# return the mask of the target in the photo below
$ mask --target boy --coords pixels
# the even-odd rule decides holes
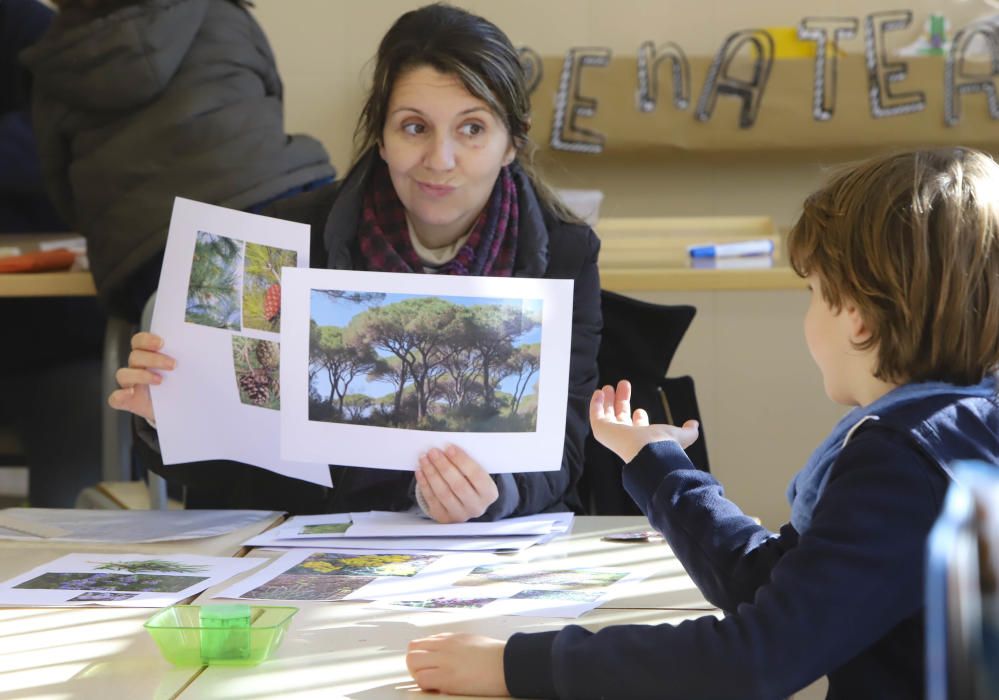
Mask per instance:
[[[999,165],[981,152],[957,148],[892,155],[869,161],[839,175],[809,198],[787,241],[792,268],[808,281],[812,299],[804,321],[806,341],[831,400],[853,406],[790,484],[791,521],[775,534],[761,528],[725,498],[718,481],[692,467],[682,449],[697,437],[697,425],[650,426],[643,410],[630,411],[628,382],[596,391],[590,406],[594,436],[625,460],[624,482],[632,497],[667,540],[707,599],[727,613],[723,621],[707,617],[672,626],[614,626],[593,633],[574,625],[557,632],[514,635],[508,642],[467,635],[441,635],[411,642],[406,661],[420,687],[459,694],[589,698],[780,698],[827,674],[830,698],[918,698],[923,696],[923,575],[925,539],[941,507],[949,480],[948,463],[963,458],[999,464],[999,405],[994,374],[999,366]]]

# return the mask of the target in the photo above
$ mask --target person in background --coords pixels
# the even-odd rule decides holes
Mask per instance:
[[[72,507],[80,491],[100,480],[100,364],[105,318],[96,301],[91,298],[0,298],[0,313],[4,320],[4,342],[0,344],[0,426],[11,428],[18,439],[28,471],[28,503],[33,506]],[[18,61],[18,54],[39,39],[52,22],[53,11],[36,0],[0,0],[0,247],[18,247],[18,234],[66,232],[67,228],[45,193],[30,116],[30,76]]]
[[[663,536],[707,599],[726,613],[724,619],[708,616],[675,625],[622,625],[591,632],[577,625],[553,632],[513,635],[507,642],[469,635],[439,635],[411,642],[406,662],[420,688],[448,693],[539,698],[782,698],[827,675],[829,699],[924,698],[923,579],[927,536],[942,507],[953,461],[971,459],[999,465],[999,166],[985,154],[961,147],[880,157],[844,171],[808,199],[787,240],[791,266],[807,281],[812,299],[804,320],[805,339],[830,399],[851,408],[790,484],[791,520],[774,534],[742,513],[711,475],[693,467],[682,449],[697,438],[697,425],[650,425],[644,410],[631,411],[628,382],[595,392],[589,413],[595,437],[625,460],[624,483],[637,504]]]
[[[275,204],[268,214],[313,225],[313,262],[330,268],[413,273],[574,279],[574,294],[565,447],[560,471],[494,475],[456,446],[442,446],[414,458],[415,472],[333,466],[333,488],[328,490],[243,465],[219,463],[164,467],[158,471],[168,479],[185,481],[197,504],[283,509],[295,513],[410,509],[416,505],[440,523],[580,508],[574,488],[583,467],[583,445],[587,433],[586,402],[596,383],[596,360],[601,322],[597,259],[599,243],[593,231],[570,213],[538,176],[532,164],[528,89],[518,54],[503,31],[485,19],[449,5],[433,4],[404,14],[392,26],[379,45],[373,83],[356,130],[357,159],[343,181]],[[143,333],[135,336],[128,367],[118,371],[120,389],[110,396],[111,405],[154,421],[147,385],[167,380],[174,361],[162,352],[165,339]]]
[[[257,210],[276,200],[332,181],[335,174],[323,145],[306,135],[286,135],[283,120],[283,90],[273,53],[261,28],[239,0],[54,0],[60,11],[49,31],[20,56],[33,75],[33,116],[43,173],[49,193],[65,220],[87,238],[89,259],[100,298],[110,312],[135,323],[157,284],[174,197],[178,196],[236,209]]]

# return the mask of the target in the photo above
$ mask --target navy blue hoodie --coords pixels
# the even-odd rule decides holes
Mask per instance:
[[[953,460],[976,459],[999,465],[999,402],[996,397],[959,399],[947,395],[903,405],[858,428],[833,465],[829,481],[815,509],[811,527],[801,536],[788,524],[777,535],[762,528],[724,497],[722,486],[707,473],[695,469],[675,442],[648,445],[623,471],[626,488],[655,527],[661,531],[705,597],[727,613],[722,621],[709,616],[679,624],[610,626],[595,633],[574,625],[557,632],[514,635],[507,644],[504,661],[507,686],[515,697],[598,698],[738,698],[746,700],[783,698],[827,674],[830,699],[910,699],[924,696],[923,617],[923,577],[926,537],[942,506],[949,479],[944,467]]]

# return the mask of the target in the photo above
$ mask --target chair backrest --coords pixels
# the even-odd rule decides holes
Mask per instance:
[[[926,700],[985,700],[999,697],[999,591],[996,586],[999,575],[999,467],[979,463],[967,462],[954,465],[954,480],[949,488],[944,507],[928,538],[926,581]]]
[[[604,324],[598,358],[599,385],[615,384],[622,379],[630,379],[633,389],[632,406],[646,410],[652,422],[680,424],[689,419],[700,420],[693,380],[689,377],[665,378],[668,367],[682,338],[694,317],[696,308],[685,305],[662,305],[645,302],[604,290],[601,295]],[[624,489],[621,477],[622,463],[620,459],[589,436],[586,443],[584,471],[578,487],[584,509],[590,514],[638,514],[638,509]],[[701,438],[686,451],[696,466],[708,470],[707,453],[702,432]]]

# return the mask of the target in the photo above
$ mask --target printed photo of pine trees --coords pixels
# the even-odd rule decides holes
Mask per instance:
[[[309,418],[316,421],[451,432],[535,432],[540,365],[542,301],[538,299],[510,299],[370,293],[345,290],[313,290],[311,296],[309,372]]]
[[[292,250],[252,243],[199,230],[196,238],[186,304],[185,321],[199,325],[239,331],[245,328],[280,333],[281,267],[296,267],[298,254]]]

